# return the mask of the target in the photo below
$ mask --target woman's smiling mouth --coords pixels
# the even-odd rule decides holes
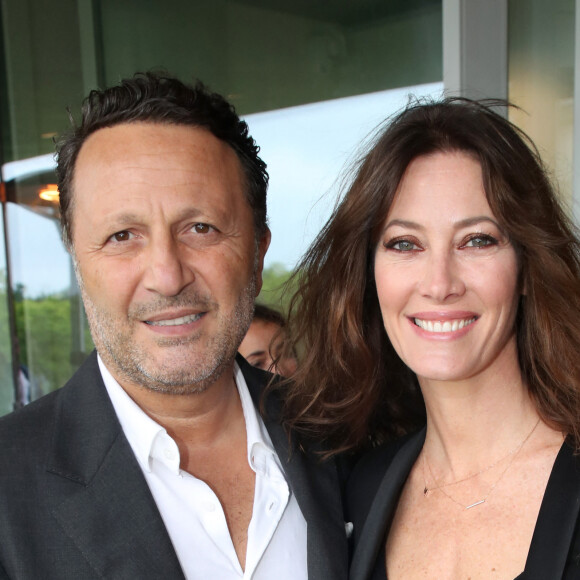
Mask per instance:
[[[440,321],[426,320],[417,318],[413,318],[414,324],[419,327],[428,332],[437,333],[453,332],[461,329],[473,323],[477,317],[474,317],[463,319]]]

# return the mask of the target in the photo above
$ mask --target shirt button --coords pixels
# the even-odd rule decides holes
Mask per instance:
[[[276,503],[275,501],[271,501],[268,506],[267,509],[268,512],[272,512],[272,510],[276,507]]]
[[[165,448],[164,451],[164,455],[167,459],[171,460],[175,458],[175,454],[173,450],[169,448]]]

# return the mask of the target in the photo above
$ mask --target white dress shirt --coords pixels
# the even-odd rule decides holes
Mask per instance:
[[[162,517],[187,580],[235,580],[307,579],[306,521],[286,481],[282,467],[263,422],[257,413],[241,370],[235,363],[234,375],[242,405],[246,425],[248,462],[256,475],[253,511],[248,533],[245,570],[242,570],[231,539],[223,509],[216,495],[205,482],[180,469],[180,456],[178,446],[162,427],[148,416],[129,396],[112,376],[99,356],[98,362],[104,382],[124,432],[140,465]]]

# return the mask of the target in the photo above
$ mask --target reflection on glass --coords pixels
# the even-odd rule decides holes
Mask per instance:
[[[366,138],[370,136],[381,122],[406,105],[410,95],[419,96],[441,96],[443,83],[433,83],[310,104],[245,116],[250,132],[261,148],[261,156],[267,164],[270,177],[268,200],[269,225],[272,231],[272,241],[265,260],[266,267],[278,263],[291,270],[331,214],[341,175]]]
[[[510,111],[510,119],[527,133],[538,146],[542,157],[554,173],[565,201],[570,202],[572,194],[573,127],[575,30],[575,0],[509,0],[509,100],[522,109]]]
[[[0,414],[4,414],[12,410],[13,406],[14,392],[12,369],[12,357],[10,339],[7,288],[7,271],[5,255],[3,217],[4,206],[2,203],[0,206]]]
[[[71,262],[60,238],[58,216],[47,211],[38,212],[25,205],[8,203],[9,236],[11,257],[13,290],[19,357],[25,376],[21,380],[17,404],[26,403],[63,385],[76,369],[92,345],[87,333]]]
[[[272,232],[272,240],[265,259],[264,283],[259,301],[286,310],[288,296],[281,296],[281,286],[289,276],[298,261],[331,214],[340,185],[341,178],[367,138],[371,137],[378,125],[406,104],[410,95],[420,98],[426,96],[440,97],[443,90],[443,83],[433,83],[321,102],[245,116],[250,132],[261,148],[261,156],[267,164],[270,177],[268,200],[269,225]]]
[[[442,0],[309,0],[215,0],[211,2],[172,0],[170,11],[165,2],[145,2],[138,0],[100,0],[99,14],[103,37],[102,68],[104,75],[103,84],[108,86],[137,71],[161,65],[184,80],[199,77],[213,89],[229,96],[241,114],[269,111],[422,83],[436,82],[442,79]]]
[[[350,153],[368,132],[394,109],[385,90],[442,80],[442,0],[291,2],[270,2],[266,0],[217,0],[207,3],[175,0],[169,12],[165,3],[134,0],[101,0],[87,3],[56,0],[50,3],[50,42],[39,32],[46,28],[46,0],[31,0],[24,2],[4,2],[2,8],[4,68],[0,67],[0,124],[3,160],[2,172],[9,202],[7,230],[17,335],[12,339],[29,382],[22,381],[20,398],[23,402],[63,385],[92,347],[70,261],[61,243],[58,228],[58,208],[49,192],[54,181],[53,137],[67,128],[67,105],[77,118],[80,97],[91,89],[112,84],[136,72],[162,67],[186,81],[196,77],[230,98],[240,114],[248,115],[249,125],[263,151],[271,174],[270,211],[273,242],[268,258],[266,280],[284,279],[331,211],[330,198],[320,199],[333,185]],[[0,277],[0,323],[6,315],[6,281]],[[7,325],[0,326],[0,352],[10,354]],[[396,108],[403,104],[408,90],[402,88]],[[7,409],[0,399],[0,414]],[[48,193],[39,198],[41,188]]]
[[[270,174],[269,213],[272,241],[266,260],[264,292],[272,291],[271,286],[285,279],[330,215],[338,189],[339,177],[362,144],[381,122],[405,105],[411,94],[417,97],[428,95],[439,96],[443,88],[440,82],[327,101],[246,116],[250,131],[259,144]],[[50,182],[54,180],[52,155],[7,164],[2,170],[7,183],[9,236],[18,349],[23,373],[17,403],[25,403],[63,385],[93,347],[82,308],[70,258],[61,241],[58,205],[50,196],[39,196],[42,191],[50,191]],[[270,297],[267,302],[276,302]]]

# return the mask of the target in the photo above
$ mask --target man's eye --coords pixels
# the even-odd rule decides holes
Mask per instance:
[[[195,224],[193,228],[196,233],[202,234],[206,234],[210,232],[211,228],[212,227],[207,224],[203,223],[197,223],[199,224]]]
[[[132,235],[130,232],[126,231],[121,231],[116,233],[110,238],[117,242],[124,242],[130,240]]]

